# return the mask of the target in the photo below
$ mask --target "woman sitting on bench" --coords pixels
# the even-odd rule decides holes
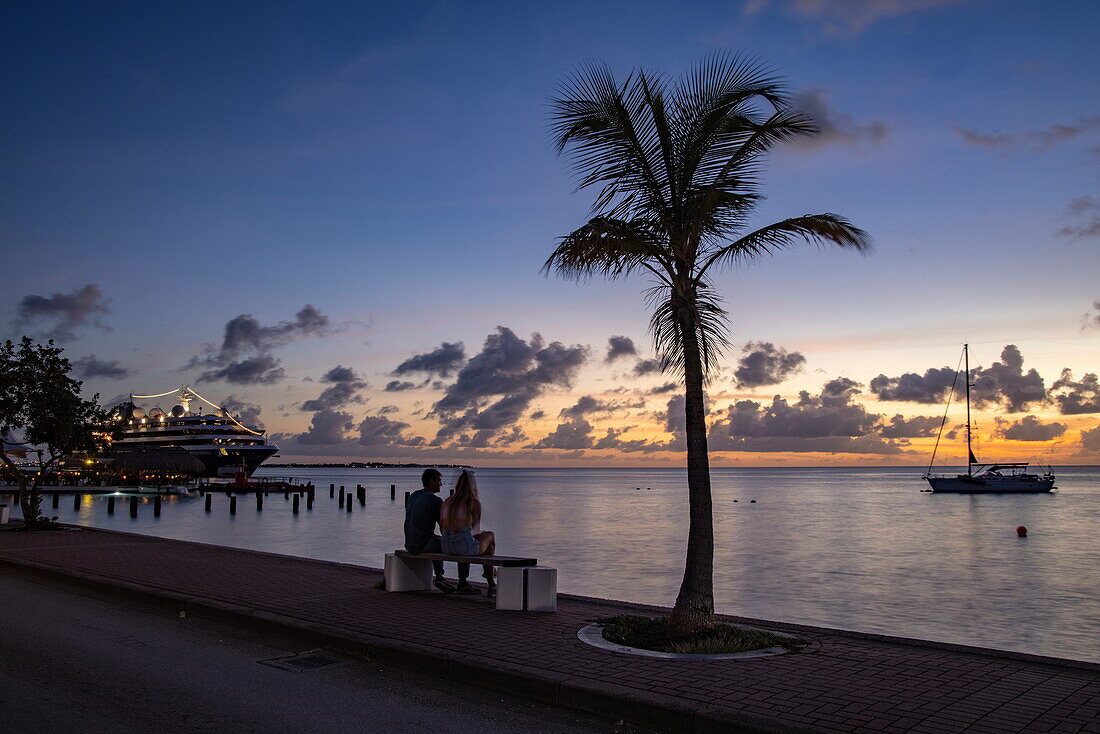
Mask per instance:
[[[439,523],[442,533],[441,542],[443,553],[458,555],[493,555],[495,551],[495,537],[493,531],[482,531],[480,527],[482,508],[477,492],[476,480],[473,474],[464,470],[457,481],[453,495],[443,502]],[[496,585],[492,566],[485,565],[483,568],[490,598],[495,595]],[[459,592],[465,586],[469,586],[465,578],[459,578]]]

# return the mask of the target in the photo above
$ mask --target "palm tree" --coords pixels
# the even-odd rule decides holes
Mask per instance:
[[[650,329],[661,366],[684,383],[690,526],[684,576],[669,625],[670,637],[682,637],[713,625],[713,524],[704,389],[729,341],[726,314],[711,278],[720,267],[755,259],[803,241],[870,251],[870,237],[840,216],[829,213],[795,216],[748,232],[749,216],[761,199],[759,176],[763,157],[773,145],[817,132],[812,119],[792,108],[783,81],[755,60],[716,53],[674,82],[659,74],[636,70],[620,84],[604,64],[584,65],[563,83],[552,101],[552,134],[559,153],[568,152],[580,189],[597,188],[590,221],[562,238],[543,268],[580,281],[598,275],[611,280],[639,273],[652,280],[646,296],[652,310]]]

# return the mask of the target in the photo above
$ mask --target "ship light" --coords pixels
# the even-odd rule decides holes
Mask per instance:
[[[87,460],[86,458],[84,463],[87,465],[91,465],[94,463],[93,459],[89,458]]]

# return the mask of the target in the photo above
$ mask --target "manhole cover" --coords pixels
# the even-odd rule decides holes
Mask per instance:
[[[334,665],[343,661],[314,651],[310,651],[292,656],[259,661],[262,664],[294,672],[307,672]]]

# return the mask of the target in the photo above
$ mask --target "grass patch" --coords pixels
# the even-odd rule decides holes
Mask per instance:
[[[605,639],[618,644],[649,650],[682,654],[728,654],[772,647],[781,647],[791,651],[798,649],[803,643],[795,639],[760,630],[743,628],[721,623],[694,636],[673,642],[668,639],[666,618],[655,618],[633,615],[620,615],[598,620],[603,626],[603,635]]]

